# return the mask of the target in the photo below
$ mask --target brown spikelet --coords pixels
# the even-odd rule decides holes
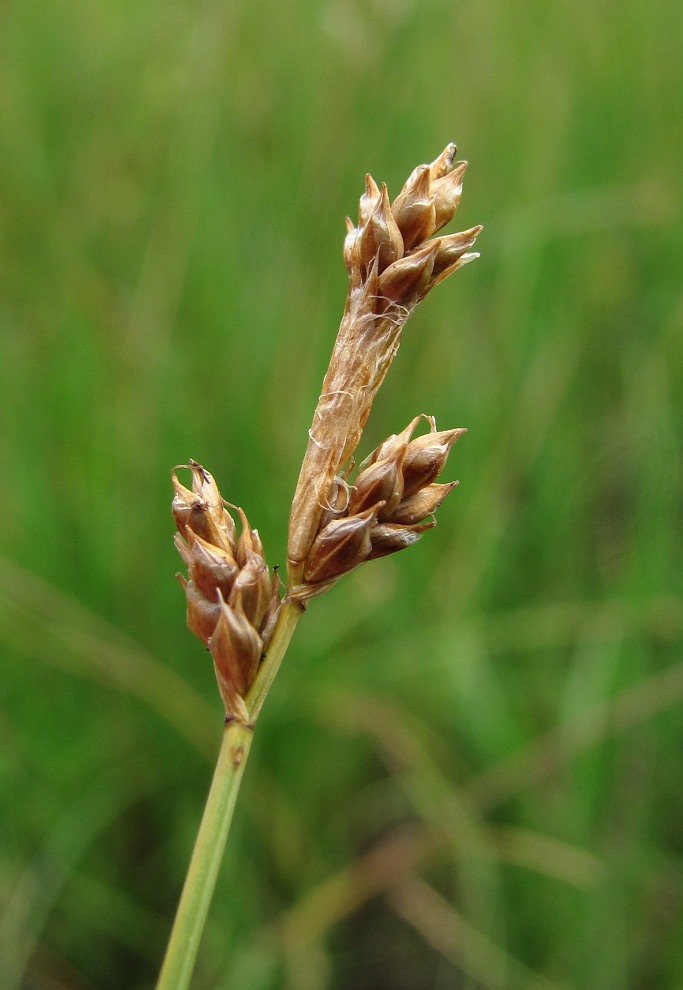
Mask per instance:
[[[434,527],[436,523],[435,519],[423,523],[406,526],[398,524],[387,524],[379,525],[373,529],[371,536],[371,551],[367,559],[372,560],[397,552],[410,546],[419,540],[423,532]]]
[[[461,233],[433,238],[433,234],[451,220],[461,199],[465,162],[455,162],[456,146],[450,143],[436,160],[414,170],[395,199],[390,203],[386,185],[378,186],[369,175],[360,201],[357,227],[348,219],[343,257],[349,274],[349,291],[342,321],[309,433],[309,440],[293,501],[289,529],[288,562],[290,597],[306,598],[305,586],[322,580],[331,560],[331,536],[337,532],[347,538],[347,528],[340,526],[330,531],[332,523],[366,513],[375,502],[384,503],[375,525],[387,523],[402,500],[416,492],[415,487],[407,493],[399,488],[400,457],[375,469],[371,477],[359,477],[347,503],[343,469],[357,447],[376,394],[399,346],[402,330],[413,308],[436,284],[477,256],[471,250],[481,229],[477,226]],[[383,545],[401,542],[392,529]],[[375,457],[377,462],[389,456],[388,451]],[[325,547],[317,540],[326,531]],[[417,487],[432,483],[434,476]],[[417,535],[410,530],[410,541]]]
[[[458,485],[457,481],[441,484],[434,481],[444,467],[452,446],[464,430],[438,431],[433,416],[417,416],[400,434],[391,436],[375,449],[361,465],[355,482],[349,486],[348,475],[337,479],[349,492],[347,500],[332,519],[321,528],[309,552],[303,571],[303,580],[289,589],[288,598],[302,602],[325,591],[341,576],[364,562],[396,552],[417,542],[423,533],[437,525],[433,515],[446,497]],[[422,417],[429,423],[430,432],[411,440],[412,434]]]
[[[376,517],[380,520],[390,517],[401,501],[403,493],[401,466],[402,457],[394,455],[376,461],[361,472],[352,490],[348,506],[348,513],[352,515],[362,511],[370,506],[382,503]]]
[[[430,166],[424,165],[416,169],[392,204],[392,211],[404,239],[406,250],[410,250],[428,239],[436,229],[436,211],[431,192]]]
[[[177,478],[178,467],[172,473],[174,491],[173,512],[178,529],[175,539],[177,548],[188,569],[188,581],[179,576],[186,593],[188,626],[211,651],[219,688],[228,716],[246,721],[248,714],[244,699],[255,676],[274,627],[280,605],[277,576],[269,574],[258,532],[251,528],[242,508],[235,508],[242,524],[239,539],[235,523],[211,475],[198,463],[191,461],[182,467],[192,472],[192,489],[187,489]]]
[[[404,488],[404,499],[433,482],[443,470],[450,451],[455,442],[467,431],[463,428],[444,431],[438,431],[433,417],[427,417],[431,427],[430,432],[413,439],[407,446],[402,465]]]
[[[434,514],[446,497],[459,482],[454,481],[446,484],[434,484],[428,485],[400,503],[391,517],[393,523],[408,526],[415,524]]]
[[[377,519],[377,513],[382,503],[357,514],[345,516],[329,523],[316,538],[305,566],[304,576],[307,583],[312,584],[323,581],[327,581],[351,570],[366,560],[371,548],[370,532]]]

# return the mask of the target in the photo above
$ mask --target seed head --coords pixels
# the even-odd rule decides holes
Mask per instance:
[[[482,227],[436,238],[431,236],[451,220],[461,199],[465,162],[455,162],[456,146],[450,143],[432,164],[417,166],[392,203],[385,185],[379,187],[369,175],[359,205],[357,226],[348,218],[343,257],[349,274],[349,291],[342,321],[309,434],[309,441],[293,500],[289,531],[288,560],[290,588],[301,588],[305,575],[319,574],[321,545],[316,544],[316,562],[311,562],[312,549],[322,531],[339,518],[340,479],[344,478],[344,466],[356,450],[376,394],[399,347],[402,329],[414,307],[433,287],[476,256],[471,250]],[[380,469],[368,479],[358,479],[346,510],[347,519],[361,513],[375,500],[384,502],[382,523],[405,496],[390,479],[390,469],[379,480]]]
[[[337,491],[349,490],[351,495],[336,509],[336,515],[322,527],[313,544],[305,564],[301,583],[289,587],[288,598],[302,602],[324,592],[341,576],[366,561],[393,553],[415,543],[425,531],[436,525],[434,514],[446,497],[457,486],[457,481],[444,484],[433,483],[445,464],[451,447],[464,430],[438,431],[433,417],[418,416],[399,434],[391,436],[375,449],[361,465],[355,482],[349,486],[348,473],[337,479]],[[412,435],[421,418],[426,418],[430,426],[430,432],[413,440]]]
[[[331,521],[321,532],[315,540],[305,567],[304,576],[307,583],[314,584],[318,582],[327,581],[351,570],[366,560],[371,548],[370,539],[370,532],[377,519],[377,514],[382,502],[362,512]]]
[[[431,429],[429,433],[420,436],[411,441],[407,446],[403,462],[404,499],[433,482],[443,470],[450,451],[455,442],[467,431],[463,428],[444,431],[437,431],[434,417],[426,417],[430,423]]]
[[[287,598],[304,606],[308,599],[324,592],[343,575],[365,562],[409,547],[437,523],[433,515],[458,482],[436,483],[452,447],[464,429],[438,431],[433,417],[427,417],[429,432],[413,439],[420,415],[373,450],[354,475],[354,456],[377,393],[400,344],[403,327],[416,305],[441,281],[479,255],[472,251],[481,227],[434,237],[453,217],[460,202],[466,162],[455,162],[456,146],[450,143],[434,161],[415,168],[392,203],[385,183],[379,186],[369,174],[359,202],[357,226],[347,217],[343,254],[350,281],[344,312],[314,416],[292,506],[289,525]],[[174,541],[187,570],[187,578],[178,574],[186,596],[188,626],[211,651],[218,685],[228,716],[247,722],[250,714],[245,700],[277,627],[281,604],[278,575],[268,569],[258,531],[252,528],[242,509],[224,501],[211,474],[197,462],[190,460],[191,488],[181,484],[174,469],[172,509],[178,531]],[[281,656],[274,647],[268,672],[268,677]]]
[[[258,532],[251,528],[242,508],[235,508],[241,523],[241,532],[238,539],[235,524],[212,476],[200,465],[192,461],[182,467],[192,471],[192,488],[188,489],[177,479],[176,468],[172,474],[174,491],[173,512],[178,529],[175,539],[176,546],[188,570],[188,580],[179,575],[186,594],[188,626],[211,651],[220,692],[228,715],[244,720],[248,717],[244,698],[257,672],[261,656],[267,647],[280,606],[277,577],[269,573]]]

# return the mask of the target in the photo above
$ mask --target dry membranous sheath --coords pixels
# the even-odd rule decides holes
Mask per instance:
[[[284,622],[283,604],[304,606],[307,600],[326,591],[340,576],[367,561],[398,551],[413,543],[434,524],[434,512],[456,484],[435,481],[462,429],[439,431],[432,416],[417,416],[399,433],[388,438],[365,459],[352,480],[353,458],[378,390],[399,347],[402,330],[412,310],[434,286],[478,255],[471,252],[481,227],[439,237],[433,236],[452,219],[460,201],[466,162],[455,162],[456,146],[450,143],[437,159],[414,170],[392,203],[385,184],[380,188],[368,174],[356,225],[348,218],[344,254],[350,284],[343,317],[315,413],[291,509],[288,550],[288,584],[282,601],[277,575],[268,569],[257,530],[252,530],[243,511],[224,501],[210,473],[194,461],[184,466],[193,475],[190,489],[184,486],[173,472],[176,543],[188,570],[188,579],[180,578],[186,591],[188,624],[210,650],[227,717],[250,725],[254,718],[246,699]],[[422,418],[428,431],[413,436]],[[229,508],[241,519],[240,536]]]

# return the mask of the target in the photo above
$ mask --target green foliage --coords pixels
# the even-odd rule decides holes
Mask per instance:
[[[170,468],[191,456],[202,462],[260,530],[270,562],[284,561],[287,516],[308,427],[344,301],[343,216],[354,210],[366,169],[395,192],[408,171],[455,139],[470,164],[457,229],[482,221],[481,259],[434,292],[413,317],[365,434],[367,451],[422,410],[470,431],[453,450],[446,475],[462,482],[440,511],[439,527],[409,552],[364,567],[310,607],[263,712],[200,957],[196,990],[479,988],[677,988],[683,984],[681,778],[683,676],[681,395],[683,391],[680,164],[683,19],[678,4],[458,4],[404,0],[305,3],[40,4],[28,0],[5,11],[0,43],[0,450],[5,468],[0,576],[2,849],[0,952],[7,988],[146,988],[158,968],[219,744],[221,707],[209,661],[185,626],[170,515]]]

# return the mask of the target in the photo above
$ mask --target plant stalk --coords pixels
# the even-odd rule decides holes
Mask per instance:
[[[253,726],[287,649],[297,622],[303,610],[299,604],[284,601],[267,653],[246,699],[250,720],[250,725],[234,720],[226,722],[213,778],[158,981],[156,990],[185,990],[189,987],[203,930],[216,883],[243,774],[252,742]]]
[[[281,607],[277,623],[265,657],[246,697],[246,702],[251,724],[254,725],[285,654],[297,623],[303,612],[303,607],[298,603],[285,599]]]
[[[225,724],[222,742],[211,786],[157,985],[157,990],[185,990],[189,987],[199,945],[221,862],[240,785],[251,743],[253,732],[252,728],[236,721]]]

